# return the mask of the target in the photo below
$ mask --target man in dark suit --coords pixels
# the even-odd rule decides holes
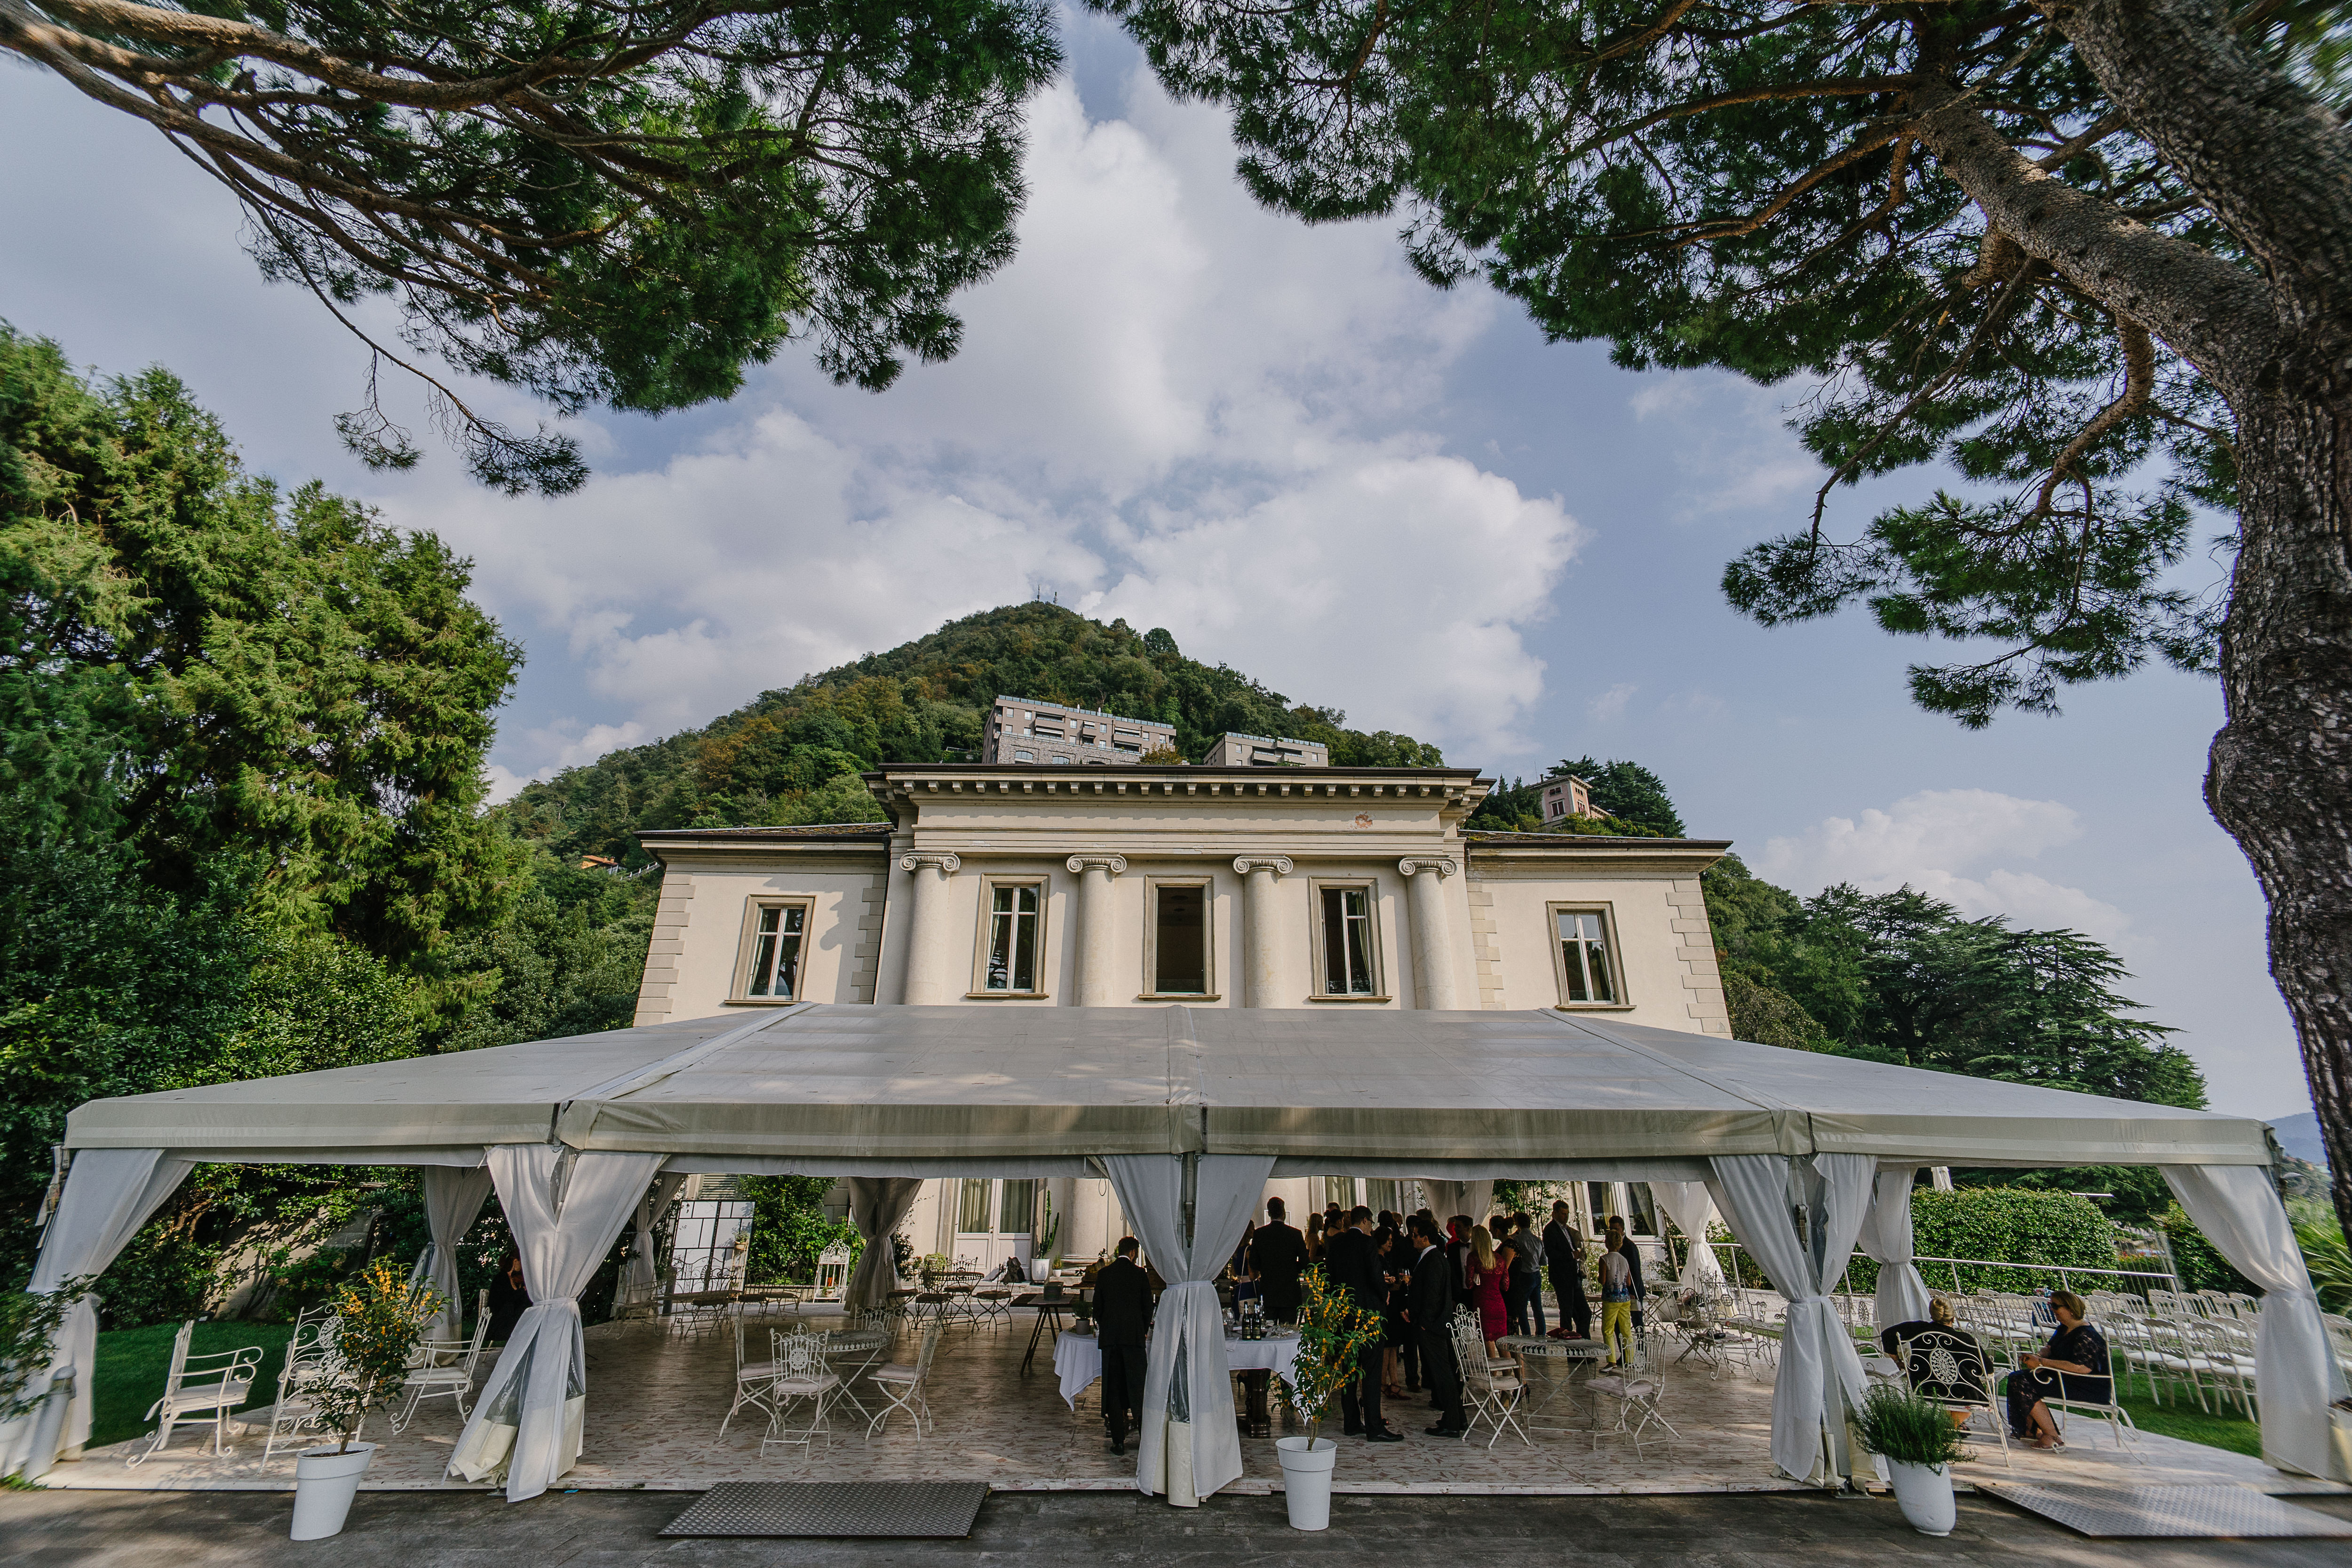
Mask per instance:
[[[1460,1374],[1449,1328],[1457,1295],[1455,1268],[1433,1223],[1416,1217],[1411,1239],[1416,1253],[1410,1283],[1407,1321],[1418,1339],[1424,1383],[1431,1390],[1441,1419],[1427,1430],[1430,1436],[1458,1436],[1466,1429]]]
[[[1247,1258],[1250,1272],[1256,1280],[1266,1316],[1280,1323],[1295,1323],[1301,1301],[1300,1276],[1309,1258],[1302,1232],[1286,1223],[1286,1208],[1280,1197],[1269,1197],[1265,1204],[1268,1221],[1253,1233]]]
[[[1555,1337],[1590,1338],[1593,1315],[1583,1288],[1584,1250],[1580,1235],[1570,1225],[1570,1206],[1562,1200],[1553,1205],[1551,1220],[1542,1237],[1546,1262],[1563,1321]]]
[[[1326,1240],[1324,1266],[1332,1287],[1343,1292],[1357,1309],[1381,1319],[1387,1296],[1383,1260],[1372,1235],[1371,1211],[1360,1205],[1349,1213],[1349,1226]],[[1372,1442],[1402,1441],[1403,1436],[1387,1426],[1381,1412],[1381,1347],[1378,1338],[1361,1352],[1357,1385],[1341,1390],[1344,1435],[1360,1435]]]
[[[1130,1411],[1139,1423],[1146,1373],[1146,1337],[1152,1313],[1152,1298],[1148,1276],[1136,1261],[1139,1243],[1132,1236],[1119,1240],[1114,1260],[1098,1270],[1095,1279],[1094,1314],[1102,1360],[1102,1404],[1109,1452],[1124,1456]]]

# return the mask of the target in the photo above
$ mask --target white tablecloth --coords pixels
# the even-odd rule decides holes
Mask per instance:
[[[1055,1367],[1063,1398],[1074,1408],[1076,1396],[1101,1375],[1102,1352],[1094,1334],[1065,1331],[1055,1341]],[[1269,1370],[1285,1384],[1289,1384],[1298,1348],[1297,1338],[1289,1337],[1248,1341],[1228,1338],[1225,1342],[1229,1365],[1232,1371]]]

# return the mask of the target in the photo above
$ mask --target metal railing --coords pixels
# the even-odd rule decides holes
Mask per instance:
[[[2150,1289],[2181,1289],[2178,1277],[2171,1270],[2102,1268],[2028,1261],[1948,1258],[1921,1255],[1913,1257],[1913,1265],[1921,1268],[1923,1279],[1932,1281],[1927,1265],[1949,1270],[1951,1295],[1967,1294],[1959,1271],[1962,1267],[2002,1269],[2016,1273],[2056,1275],[2058,1288],[2074,1291],[2074,1278],[2095,1277],[2137,1283],[2136,1293],[2143,1295]],[[1738,1255],[1743,1249],[1738,1241],[1709,1241],[1705,1244],[1717,1254],[1727,1281],[1739,1283]],[[1851,1296],[1850,1279],[1853,1261],[1871,1262],[1867,1254],[1858,1249],[1853,1252],[1832,1293]]]

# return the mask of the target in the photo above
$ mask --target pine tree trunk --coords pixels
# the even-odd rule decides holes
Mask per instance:
[[[2329,354],[2299,353],[2264,390],[2239,400],[2238,432],[2242,541],[2221,655],[2227,721],[2212,745],[2206,790],[2210,809],[2248,856],[2268,900],[2270,969],[2294,1019],[2331,1171],[2333,1204],[2348,1234],[2352,1232],[2352,363],[2339,337]]]

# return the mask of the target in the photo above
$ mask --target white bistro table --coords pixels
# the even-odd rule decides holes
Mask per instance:
[[[1062,1396],[1074,1409],[1076,1397],[1101,1375],[1102,1353],[1094,1332],[1064,1331],[1055,1342],[1055,1367]],[[1267,1371],[1286,1384],[1290,1384],[1299,1344],[1296,1335],[1259,1340],[1244,1340],[1228,1337],[1225,1342],[1229,1368],[1232,1372]]]

